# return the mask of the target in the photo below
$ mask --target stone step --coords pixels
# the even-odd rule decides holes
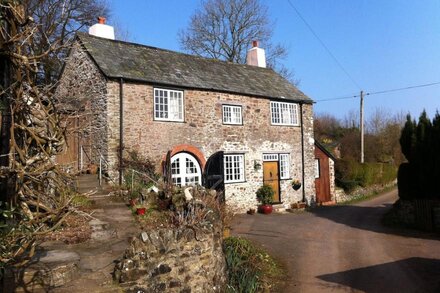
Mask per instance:
[[[51,250],[47,251],[43,250],[37,252],[30,265],[23,270],[6,270],[3,282],[3,292],[48,292],[48,289],[62,286],[77,278],[79,274],[79,265],[80,257],[76,252],[65,250]]]
[[[81,193],[89,193],[95,191],[97,192],[93,195],[104,195],[108,194],[104,191],[108,185],[103,178],[102,182],[102,186],[99,185],[99,179],[97,175],[95,174],[85,174],[78,176],[76,179],[76,183],[77,191]]]
[[[89,221],[89,224],[92,229],[91,240],[98,241],[103,241],[111,239],[117,236],[116,230],[111,228],[111,226],[106,222],[102,221],[98,219],[94,219],[94,220]]]
[[[272,207],[273,207],[273,211],[276,212],[281,212],[281,213],[286,211],[286,206],[285,208],[284,204],[273,204]]]

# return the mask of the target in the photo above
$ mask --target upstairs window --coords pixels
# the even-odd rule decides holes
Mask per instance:
[[[223,123],[226,124],[238,125],[242,125],[242,108],[241,106],[223,105]]]
[[[271,121],[272,125],[282,125],[297,126],[299,125],[298,116],[298,105],[294,103],[280,102],[273,102],[273,100],[270,104],[271,108]]]
[[[183,96],[183,92],[174,90],[162,89],[154,89],[154,116],[155,120],[168,121],[173,121],[184,122]]]

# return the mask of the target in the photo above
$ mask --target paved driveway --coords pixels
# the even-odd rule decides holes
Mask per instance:
[[[392,292],[440,292],[440,238],[425,233],[387,228],[380,224],[381,217],[397,198],[396,190],[360,204],[348,206],[320,207],[311,212],[288,214],[256,215],[243,215],[238,217],[233,228],[233,233],[256,241],[264,246],[276,257],[282,260],[288,269],[289,278],[285,292],[377,292],[385,293]]]

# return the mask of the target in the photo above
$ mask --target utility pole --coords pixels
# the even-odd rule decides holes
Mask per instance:
[[[360,96],[360,133],[361,151],[361,155],[360,162],[363,163],[364,163],[364,120],[363,113],[364,103],[363,99],[364,97],[364,93],[361,89]]]

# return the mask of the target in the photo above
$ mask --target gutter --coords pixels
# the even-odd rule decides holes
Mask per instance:
[[[300,103],[300,110],[301,128],[301,140],[302,158],[302,202],[305,202],[305,169],[304,171],[305,165],[305,160],[304,141],[304,134],[303,115],[303,103]]]
[[[119,107],[120,105],[119,111],[120,123],[120,127],[119,132],[120,130],[119,139],[119,186],[123,185],[122,184],[123,172],[123,162],[122,158],[123,154],[123,146],[124,142],[123,137],[123,79],[122,76],[119,80],[120,95],[119,96]]]

